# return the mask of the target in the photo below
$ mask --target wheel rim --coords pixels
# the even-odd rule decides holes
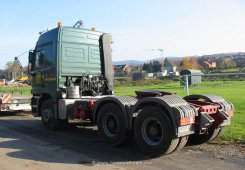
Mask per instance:
[[[154,118],[151,117],[144,120],[142,126],[142,136],[146,143],[150,145],[157,145],[162,141],[163,137],[163,129],[161,124],[160,121],[155,118]]]
[[[109,113],[107,114],[106,114],[104,119],[103,120],[103,130],[107,136],[112,137],[116,135],[118,131],[118,122],[117,118],[114,114],[110,113]]]
[[[48,108],[45,108],[42,113],[43,117],[42,115],[44,121],[46,122],[50,122],[50,120],[52,116],[52,110]]]

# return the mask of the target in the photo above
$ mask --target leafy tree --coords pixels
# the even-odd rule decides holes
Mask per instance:
[[[142,69],[143,70],[149,72],[147,73],[152,73],[153,69],[153,65],[151,60],[150,63],[144,63]]]
[[[181,65],[183,70],[184,69],[199,69],[200,67],[198,63],[198,58],[196,57],[185,57],[182,62]]]
[[[169,59],[165,58],[163,66],[166,67],[168,67],[172,64],[167,60]]]
[[[6,63],[5,66],[5,70],[11,70],[14,63],[13,61],[10,61]]]
[[[12,79],[13,77],[12,78],[12,73],[15,73],[16,75],[16,77],[22,76],[22,74],[21,70],[19,66],[16,62],[10,61],[6,63],[5,66],[5,70],[7,71],[8,75],[8,79]]]
[[[159,61],[153,61],[152,66],[153,73],[154,72],[160,72],[161,70],[161,65]]]
[[[233,68],[236,67],[236,64],[234,60],[230,59],[226,59],[222,60],[222,61],[220,65],[220,68],[223,69]]]
[[[151,63],[147,65],[147,69],[148,73],[152,73],[153,72],[152,63]]]

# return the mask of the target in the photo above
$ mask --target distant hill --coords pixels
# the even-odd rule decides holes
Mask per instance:
[[[130,60],[126,60],[122,61],[113,61],[113,65],[122,65],[126,64],[133,65],[138,65],[143,64],[147,61]]]
[[[244,56],[245,54],[244,52],[234,52],[230,53],[221,53],[217,54],[203,55],[199,57],[224,57],[235,56],[233,57],[240,56]]]
[[[208,55],[196,56],[195,57],[201,58],[205,60],[215,60],[229,57],[233,58],[244,57],[245,55],[245,53],[243,52],[234,52],[232,53],[228,53],[212,54]],[[133,65],[138,65],[146,63],[150,63],[148,62],[155,60],[162,62],[165,58],[156,58],[154,59],[142,61],[136,60],[127,60],[117,61],[113,61],[113,65],[122,65],[126,64]],[[168,56],[167,58],[170,62],[174,61],[175,62],[181,62],[181,60],[185,57],[178,57]]]
[[[148,62],[155,60],[156,62],[156,60],[161,62],[162,61],[166,58],[156,58],[154,59],[142,61],[136,60],[131,60],[117,61],[113,61],[113,65],[122,65],[126,64],[133,65],[138,65],[146,63],[150,63]],[[177,61],[175,60],[179,61],[183,59],[183,57],[167,57],[169,61],[173,61],[171,60]]]

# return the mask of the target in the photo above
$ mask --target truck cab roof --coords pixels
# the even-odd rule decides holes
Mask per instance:
[[[64,26],[62,26],[50,30],[40,35],[40,36],[37,42],[37,46],[52,42],[60,42],[64,41],[71,42],[78,42],[83,43],[85,39],[86,43],[87,43],[87,39],[96,40],[98,40],[98,36],[102,35],[102,32],[92,30],[83,28],[76,28]],[[84,35],[85,34],[87,35]]]

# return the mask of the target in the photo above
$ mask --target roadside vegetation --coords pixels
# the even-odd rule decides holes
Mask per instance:
[[[190,94],[212,94],[219,95],[226,99],[226,100],[230,101],[234,104],[235,108],[235,115],[232,119],[232,125],[228,126],[224,135],[221,139],[228,141],[240,141],[245,142],[245,103],[244,105],[245,97],[245,81],[202,81],[202,85],[198,86],[190,87]],[[156,80],[152,81],[122,82],[124,83],[115,82],[115,95],[122,96],[128,95],[135,96],[135,90],[159,90],[171,92],[176,93],[182,97],[186,95],[185,89],[180,88],[179,81],[167,81]],[[25,87],[0,87],[0,92],[4,92],[18,94],[30,95],[31,86]]]
[[[7,87],[0,87],[0,93],[8,93],[18,95],[31,95],[31,86],[19,86],[11,87],[5,86]]]

